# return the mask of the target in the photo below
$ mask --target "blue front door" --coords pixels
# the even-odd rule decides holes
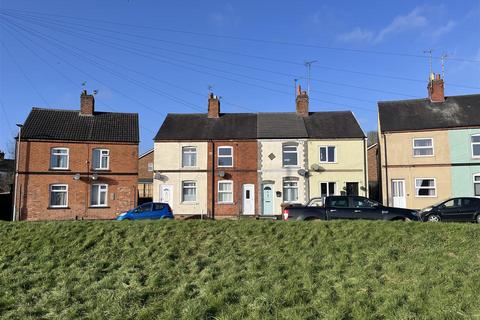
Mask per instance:
[[[274,200],[273,193],[273,185],[271,184],[264,184],[263,187],[263,202],[262,209],[263,207],[262,214],[265,215],[273,215]]]

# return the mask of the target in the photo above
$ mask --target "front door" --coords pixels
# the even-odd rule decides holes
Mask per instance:
[[[173,187],[170,185],[161,185],[160,194],[160,202],[164,203],[168,203],[172,208],[173,202]]]
[[[262,210],[262,214],[265,215],[273,215],[274,202],[273,193],[273,184],[264,184],[263,187],[263,193]]]
[[[406,208],[405,186],[405,181],[403,180],[392,180],[392,197],[393,207]]]
[[[244,184],[243,187],[243,214],[246,215],[251,215],[255,214],[255,196],[254,189],[255,189],[253,184]]]
[[[346,182],[346,195],[349,196],[358,196],[359,194],[359,183],[357,182]]]

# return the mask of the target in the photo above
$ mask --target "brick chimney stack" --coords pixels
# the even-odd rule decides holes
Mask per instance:
[[[427,89],[428,89],[428,95],[431,102],[443,102],[445,101],[444,90],[444,80],[442,79],[440,74],[436,74],[432,73],[430,81],[429,81]]]
[[[0,151],[0,160],[4,160],[5,154],[4,152]]]
[[[87,94],[87,91],[85,90],[84,89],[81,95],[81,106],[80,113],[81,115],[92,116],[94,112],[94,108],[95,100],[93,95]]]
[[[297,89],[296,104],[296,113],[301,116],[306,117],[309,115],[309,98],[306,92],[301,90],[301,86],[299,84]]]
[[[219,118],[220,114],[220,102],[217,96],[216,96],[212,93],[209,94],[208,105],[208,118]]]

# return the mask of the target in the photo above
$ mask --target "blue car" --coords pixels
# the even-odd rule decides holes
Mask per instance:
[[[115,219],[119,221],[126,220],[152,219],[174,219],[173,213],[168,203],[164,203],[148,202],[150,203],[145,203],[129,211],[120,214],[120,215]]]

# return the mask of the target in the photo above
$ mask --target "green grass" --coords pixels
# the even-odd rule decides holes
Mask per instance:
[[[392,222],[331,222],[291,223],[264,221],[180,221],[110,222],[42,222],[0,223],[0,318],[19,319],[298,319],[480,319],[480,226],[472,224],[431,224]]]

